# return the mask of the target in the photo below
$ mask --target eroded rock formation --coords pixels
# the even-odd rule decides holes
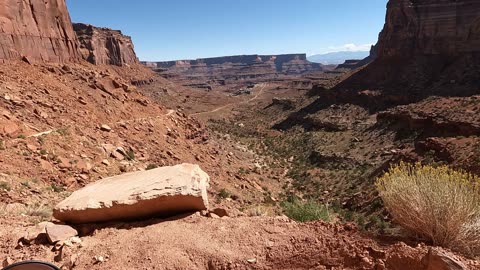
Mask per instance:
[[[19,59],[25,56],[30,61],[62,62],[75,60],[79,58],[77,38],[74,32],[66,5],[65,0],[47,0],[43,1],[29,0],[0,0],[0,62],[4,62],[11,59]]]
[[[80,51],[84,59],[94,64],[116,65],[121,66],[125,64],[133,64],[139,62],[134,50],[134,46],[131,37],[123,35],[121,31],[109,29],[110,28],[101,28],[86,24],[78,23],[74,23],[73,27],[78,36],[80,43]]]
[[[407,95],[413,100],[432,95],[469,95],[478,93],[478,81],[480,77],[480,1],[471,0],[390,0],[387,7],[386,22],[384,28],[380,34],[378,44],[373,52],[376,56],[376,60],[366,68],[356,74],[338,87],[343,88],[360,90],[376,88],[385,92]]]
[[[200,76],[212,79],[220,79],[233,80],[263,78],[272,78],[281,75],[294,75],[303,74],[312,71],[317,71],[322,70],[322,65],[308,61],[305,54],[287,54],[283,55],[245,55],[208,58],[193,60],[187,60],[160,62],[143,62],[143,64],[156,70],[168,77],[177,76],[178,75],[194,79]]]
[[[455,56],[462,53],[471,53],[480,51],[480,2],[473,0],[390,0],[388,4],[386,23],[383,30],[380,35],[377,51],[379,58],[398,57],[403,57],[419,55],[432,55]]]

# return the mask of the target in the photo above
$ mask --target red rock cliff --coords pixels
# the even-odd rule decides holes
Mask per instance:
[[[77,50],[78,45],[76,36],[73,30],[69,14],[66,5],[65,0],[0,0],[0,62],[4,62],[11,59],[19,59],[25,56],[31,61],[62,62],[79,59],[79,54]]]
[[[380,35],[377,52],[379,57],[402,56],[411,56],[420,54],[425,55],[436,55],[440,54],[448,56],[480,51],[480,1],[476,0],[390,0],[388,4],[386,22],[383,30]]]
[[[90,25],[79,23],[75,23],[73,26],[80,42],[81,52],[84,59],[94,64],[116,65],[120,66],[127,64],[140,63],[135,53],[133,43],[130,37],[122,34],[121,31],[105,28],[101,28]]]
[[[390,0],[387,7],[387,13],[385,26],[379,36],[379,40],[374,52],[376,60],[367,67],[341,84],[338,88],[360,89],[376,89],[406,97],[422,97],[430,95],[467,95],[479,93],[478,82],[480,78],[480,1],[476,0]]]

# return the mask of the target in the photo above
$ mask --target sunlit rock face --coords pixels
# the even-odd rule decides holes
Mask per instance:
[[[463,53],[480,52],[480,2],[475,0],[390,0],[388,4],[386,22],[383,30],[380,35],[377,50],[378,57],[403,56],[409,56],[421,54],[428,55],[436,55],[441,54],[452,56]]]
[[[37,62],[63,62],[72,61],[80,59],[77,39],[71,23],[65,0],[46,0],[42,1],[30,0],[0,0],[0,62],[25,57],[30,61]]]
[[[77,34],[80,44],[80,51],[84,59],[96,65],[113,65],[122,66],[126,64],[131,64],[140,63],[136,55],[131,37],[123,35],[121,31],[97,27],[91,25],[80,23],[73,24],[74,29]]]

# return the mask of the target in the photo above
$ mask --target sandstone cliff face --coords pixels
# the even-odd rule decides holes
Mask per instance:
[[[389,0],[385,26],[380,35],[377,52],[380,58],[395,56],[412,56],[420,54],[425,55],[438,55],[453,56],[463,53],[480,52],[480,2],[476,0]]]
[[[472,0],[390,0],[387,7],[386,25],[380,34],[378,43],[372,54],[377,59],[367,67],[339,85],[339,88],[362,90],[375,88],[384,92],[407,96],[414,100],[420,98],[431,95],[457,95],[461,96],[479,93],[478,84],[480,77],[480,1]]]
[[[66,6],[65,0],[47,0],[43,1],[31,0],[0,0],[0,62],[4,62],[11,59],[19,59],[22,57],[26,57],[31,61],[62,62],[79,59],[79,55],[77,49],[78,45],[77,41]]]
[[[109,65],[116,65],[121,66],[125,64],[133,64],[139,62],[134,50],[134,46],[130,37],[122,34],[121,31],[104,28],[100,28],[90,25],[78,23],[74,23],[73,27],[78,36],[80,44],[80,51],[84,59],[96,65],[104,64]]]

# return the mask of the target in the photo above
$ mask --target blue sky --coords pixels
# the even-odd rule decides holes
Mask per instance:
[[[81,22],[121,30],[125,34],[132,36],[140,60],[170,60],[244,54],[262,54],[305,53],[309,55],[344,50],[367,50],[370,44],[377,42],[378,34],[384,25],[387,0],[139,0],[135,1],[119,0],[66,0],[73,22]]]

